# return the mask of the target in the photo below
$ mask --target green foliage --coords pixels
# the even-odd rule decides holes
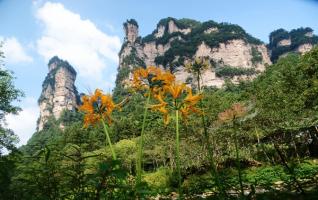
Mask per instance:
[[[127,47],[128,43],[126,40],[125,43],[124,41],[118,54],[119,55],[121,55],[122,54],[124,49]]]
[[[137,52],[135,48],[132,48],[132,49],[129,55],[123,58],[123,65],[126,66],[132,65],[134,67],[144,67],[146,66],[143,60],[137,56]]]
[[[91,183],[93,186],[97,187],[95,194],[95,199],[133,199],[133,191],[130,185],[124,182],[127,178],[128,174],[124,169],[117,167],[121,165],[121,162],[117,160],[111,160],[111,161],[99,163],[97,170],[98,171],[89,178],[95,178],[96,181]],[[106,184],[106,189],[105,187]]]
[[[170,42],[170,40],[180,40],[177,38],[183,38],[183,33],[179,32],[175,32],[171,33],[165,33],[163,36],[156,39],[156,45],[162,44],[163,45],[168,44],[166,43]]]
[[[317,102],[313,96],[316,95],[315,91],[317,87],[315,85],[316,76],[311,71],[318,68],[312,64],[318,62],[318,58],[316,55],[318,50],[316,47],[315,49],[300,59],[300,57],[296,55],[291,55],[285,58],[281,59],[275,64],[267,68],[266,72],[258,77],[254,82],[255,88],[256,105],[259,109],[256,121],[261,123],[263,128],[270,129],[274,123],[276,128],[290,126],[295,128],[300,127],[307,123],[315,116],[311,114],[316,108]],[[310,70],[306,70],[305,66],[311,68]],[[281,112],[277,112],[278,109]]]
[[[190,194],[198,194],[203,193],[212,189],[214,184],[210,175],[211,174],[204,174],[202,175],[198,174],[195,174],[188,176],[185,181],[184,181],[182,186],[185,193]]]
[[[143,179],[147,184],[152,191],[158,193],[164,193],[162,194],[169,192],[170,184],[171,177],[172,175],[171,170],[170,170],[166,168],[159,168],[154,172],[144,174]]]
[[[23,94],[20,90],[16,89],[13,82],[14,78],[11,72],[0,68],[0,120],[3,120],[5,115],[10,113],[15,114],[20,110],[19,107],[13,105],[12,102],[19,99]]]
[[[131,172],[132,172],[135,166],[136,160],[137,145],[135,140],[131,140],[123,139],[124,140],[120,140],[115,146],[115,150],[118,155],[119,159],[123,160],[122,161],[122,165]]]
[[[257,50],[257,48],[253,46],[252,49],[252,58],[251,60],[254,66],[255,65],[258,63],[261,63],[263,60],[262,54]]]
[[[123,68],[119,68],[118,71],[115,83],[116,83],[116,85],[113,91],[113,95],[115,100],[122,100],[122,98],[128,95],[128,91],[125,88],[123,84],[123,81],[128,78],[129,75],[131,71],[129,68],[130,67],[121,67]]]
[[[34,133],[30,139],[28,141],[27,145],[21,147],[20,149],[21,151],[30,155],[32,155],[36,152],[39,151],[49,144],[50,142],[55,141],[62,135],[62,131],[59,128],[59,126],[57,122],[54,118],[49,118],[43,130],[39,132]]]
[[[155,33],[150,33],[152,34],[149,34],[142,38],[142,42],[144,43],[148,43],[152,42],[156,40],[156,38],[154,34]]]
[[[80,122],[83,118],[83,114],[79,112],[78,112],[75,110],[64,110],[61,115],[58,121],[60,123],[64,126],[69,126],[76,122]]]
[[[216,76],[221,77],[233,78],[235,76],[247,75],[249,76],[253,75],[257,73],[254,68],[243,68],[235,67],[225,66],[223,67],[217,68],[215,72],[216,72]]]
[[[12,151],[16,150],[15,144],[16,145],[18,143],[19,139],[18,137],[12,130],[4,128],[0,126],[0,157],[2,156],[3,150],[4,149],[9,150],[7,151]]]
[[[123,81],[128,79],[130,72],[131,74],[131,69],[134,69],[140,67],[146,67],[146,65],[142,59],[138,57],[137,52],[135,48],[132,48],[132,49],[129,55],[123,58],[123,65],[122,67],[118,69],[118,73],[115,81],[116,85],[113,91],[113,93],[114,99],[119,101],[123,99],[123,97],[127,96],[129,93],[125,87],[125,86],[123,83]]]
[[[3,125],[5,122],[5,116],[8,114],[17,114],[21,109],[13,104],[14,101],[19,101],[19,98],[23,96],[23,92],[15,88],[13,80],[14,80],[13,73],[5,69],[3,69],[4,64],[3,63],[4,56],[2,50],[1,52],[2,45],[2,41],[0,44],[0,158],[2,155],[3,148],[4,149],[11,151],[15,149],[15,145],[18,141],[18,137],[14,134],[12,130],[8,130],[7,128],[3,127]]]
[[[275,45],[280,41],[284,39],[289,39],[290,36],[289,35],[288,31],[285,30],[281,28],[282,29],[278,29],[272,32],[271,31],[269,38],[270,36],[270,47],[274,47],[274,45]]]
[[[308,27],[304,28],[300,28],[291,30],[289,34],[290,34],[291,42],[291,49],[295,49],[296,48],[302,44],[307,44],[305,43],[313,44],[317,44],[318,42],[318,36],[314,35],[311,37],[304,35],[307,33],[313,33],[313,29],[312,29]]]
[[[245,172],[245,181],[252,184],[257,185],[263,186],[267,189],[270,189],[273,185],[275,182],[282,181],[282,180],[286,181],[290,178],[288,176],[284,171],[284,170],[282,166],[263,166],[265,167],[253,168],[249,169],[246,171]]]
[[[268,189],[272,188],[275,183],[278,182],[282,181],[286,184],[289,184],[291,182],[291,178],[289,174],[285,170],[283,166],[276,165],[278,166],[268,166],[256,167],[248,169],[244,171],[245,176],[245,180],[248,183],[256,185],[263,186]],[[306,161],[301,163],[294,166],[294,170],[297,178],[300,179],[309,179],[314,176],[318,175],[318,168],[316,164],[312,161]]]
[[[183,29],[191,27],[194,27],[200,25],[200,22],[199,22],[195,20],[185,18],[179,19],[180,20],[171,17],[167,17],[160,20],[157,25],[157,28],[161,26],[164,26],[166,30],[168,29],[168,25],[170,21],[173,21],[175,24],[179,29]]]
[[[3,199],[12,199],[12,195],[14,192],[10,186],[11,186],[12,180],[12,175],[13,177],[15,167],[19,157],[19,152],[15,151],[9,155],[6,155],[0,156],[0,198]]]
[[[201,25],[201,22],[191,19],[185,18],[181,18],[183,19],[179,19],[178,22],[180,25],[178,26],[182,26],[188,28],[188,27],[193,28],[197,27]]]
[[[306,28],[302,28],[294,29],[289,32],[283,29],[279,29],[275,31],[273,31],[270,35],[270,40],[269,47],[271,51],[271,61],[276,62],[280,56],[288,52],[290,52],[296,50],[300,45],[305,44],[310,44],[315,45],[313,44],[318,44],[318,36],[314,35],[312,37],[306,36],[306,33],[312,33],[313,31],[311,28],[307,27]],[[285,46],[279,46],[278,43],[284,39],[290,39],[291,41],[291,45]]]
[[[318,93],[318,87],[317,83],[318,71],[317,73],[318,67],[318,46],[311,51],[306,54],[300,59],[300,63],[297,67],[297,71],[301,72],[301,75],[298,75],[300,80],[301,78],[303,81],[302,83],[304,88],[302,88],[304,97],[306,109],[311,107],[315,109],[317,108],[318,102],[317,98],[316,97]]]

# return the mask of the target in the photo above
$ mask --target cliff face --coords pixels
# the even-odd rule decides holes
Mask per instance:
[[[187,19],[177,20],[173,18],[167,18],[160,21],[153,33],[143,38],[138,35],[138,23],[134,20],[128,20],[124,25],[126,35],[126,39],[119,54],[119,73],[120,77],[116,77],[119,84],[123,76],[129,77],[129,72],[136,67],[155,66],[162,68],[169,69],[175,74],[178,80],[186,82],[191,85],[193,76],[185,71],[184,66],[186,62],[191,60],[195,57],[207,57],[212,65],[203,75],[203,85],[221,87],[226,79],[231,79],[235,82],[241,79],[253,78],[258,73],[264,70],[266,64],[271,64],[268,51],[265,45],[260,41],[247,34],[241,27],[235,25],[210,21],[203,23]],[[225,71],[231,71],[231,73],[226,73]],[[121,71],[125,71],[124,75]]]
[[[283,29],[279,29],[274,31],[270,34],[270,42],[268,45],[269,51],[270,49],[271,60],[274,62],[280,58],[285,56],[289,53],[291,52],[303,54],[309,51],[313,48],[313,46],[318,44],[318,36],[314,35],[312,29],[308,27],[304,28],[302,28],[294,29],[289,32]]]
[[[77,106],[78,102],[78,93],[74,84],[76,77],[76,72],[72,66],[70,66],[68,62],[61,60],[55,56],[50,60],[48,65],[49,71],[42,85],[42,90],[41,95],[38,102],[40,109],[40,116],[37,123],[37,129],[38,131],[42,130],[45,124],[50,117],[55,117],[55,120],[59,118],[64,110],[75,110]]]

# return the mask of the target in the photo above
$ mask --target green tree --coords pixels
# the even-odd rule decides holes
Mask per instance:
[[[4,69],[4,65],[3,61],[4,57],[4,53],[1,51],[2,43],[0,43],[0,156],[1,156],[3,149],[13,150],[16,143],[17,143],[18,139],[16,135],[11,131],[7,129],[2,126],[5,122],[5,115],[10,114],[16,114],[19,110],[20,112],[20,108],[14,105],[13,106],[13,101],[15,101],[19,99],[23,94],[20,90],[16,89],[14,85],[13,80],[12,72],[8,71],[9,70]]]
[[[21,109],[18,107],[13,105],[13,101],[18,100],[19,97],[22,96],[22,92],[14,87],[12,72],[4,69],[4,64],[3,60],[4,58],[4,54],[1,49],[3,43],[0,43],[0,170],[0,199],[7,199],[10,197],[11,193],[9,186],[11,181],[11,179],[15,165],[16,155],[3,155],[4,150],[12,151],[17,150],[15,146],[18,141],[18,137],[14,134],[12,130],[7,129],[4,125],[5,125],[5,116],[8,114],[15,114]]]

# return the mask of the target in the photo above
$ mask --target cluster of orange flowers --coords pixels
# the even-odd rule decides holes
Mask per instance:
[[[158,111],[163,114],[164,123],[169,124],[169,111],[175,110],[179,110],[184,120],[192,113],[200,113],[200,110],[195,106],[202,97],[202,94],[194,95],[192,93],[192,89],[183,83],[176,82],[175,77],[172,73],[153,66],[146,68],[138,68],[133,72],[133,76],[131,82],[131,87],[137,91],[142,91],[144,90],[149,91],[148,95],[152,95],[159,103],[149,107],[153,110]],[[111,115],[114,109],[120,108],[121,104],[115,104],[112,99],[111,95],[105,94],[97,88],[95,92],[92,96],[87,95],[82,97],[83,103],[79,108],[79,110],[85,112],[84,121],[84,126],[87,127],[91,124],[95,124],[101,120],[106,120],[109,124],[112,122]]]
[[[138,68],[133,72],[132,87],[134,89],[137,91],[144,90],[149,90],[153,93],[156,93],[166,86],[171,84],[175,80],[175,76],[170,73],[170,72],[162,70],[160,68],[153,66],[151,66],[145,69],[143,68]]]
[[[111,115],[114,109],[119,108],[121,104],[115,104],[112,99],[111,95],[105,94],[103,94],[101,90],[97,89],[96,89],[94,94],[90,96],[86,95],[82,97],[83,103],[79,108],[79,110],[85,112],[84,121],[84,126],[87,127],[91,124],[95,124],[101,120],[102,120],[106,119],[109,124],[112,122]]]
[[[176,82],[174,75],[167,71],[162,70],[156,67],[151,66],[145,69],[140,68],[134,71],[132,83],[132,87],[138,90],[149,90],[153,96],[158,102],[158,104],[150,106],[152,110],[158,111],[163,114],[164,123],[167,124],[169,123],[169,110],[179,110],[183,118],[186,119],[190,113],[197,113],[201,111],[195,106],[202,97],[202,94],[194,95],[192,93],[192,89],[183,83]],[[172,100],[170,104],[168,100]]]
[[[159,104],[153,105],[150,107],[154,110],[158,111],[163,114],[164,119],[164,123],[167,124],[169,123],[169,111],[176,110],[180,111],[181,114],[183,119],[186,120],[191,113],[201,113],[199,109],[195,106],[202,97],[202,95],[201,94],[195,95],[192,94],[192,90],[184,84],[182,83],[174,83],[164,88],[164,92],[159,93],[155,95],[154,96],[157,101],[159,101]],[[167,101],[163,101],[166,97]],[[169,102],[169,100],[173,100]],[[171,97],[170,99],[168,98]]]

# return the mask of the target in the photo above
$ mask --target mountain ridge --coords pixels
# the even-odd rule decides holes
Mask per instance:
[[[119,64],[115,92],[117,95],[119,84],[131,77],[131,71],[137,67],[144,67],[152,65],[169,70],[174,73],[178,80],[191,84],[191,74],[186,73],[184,69],[185,64],[197,57],[204,57],[210,60],[212,68],[203,74],[203,80],[202,84],[206,86],[222,87],[227,80],[237,83],[243,80],[247,80],[255,78],[258,74],[265,70],[266,66],[276,62],[275,56],[279,57],[285,54],[281,54],[277,55],[274,44],[267,44],[247,33],[243,28],[238,25],[227,23],[218,23],[211,20],[204,22],[184,18],[180,19],[169,17],[160,20],[153,31],[149,34],[143,37],[139,36],[139,26],[137,21],[133,19],[129,19],[123,24],[125,33],[124,43],[119,53]],[[304,42],[293,48],[288,48],[284,53],[293,52],[302,54],[313,48],[318,42],[316,39],[306,40],[310,33],[313,39],[318,36],[313,35],[312,28],[308,28],[293,29],[291,33],[297,32],[296,30],[307,30],[307,32],[302,34],[296,34],[300,41],[306,41],[310,43]],[[270,35],[271,38],[274,34],[275,30]],[[280,42],[279,37],[276,42]]]

